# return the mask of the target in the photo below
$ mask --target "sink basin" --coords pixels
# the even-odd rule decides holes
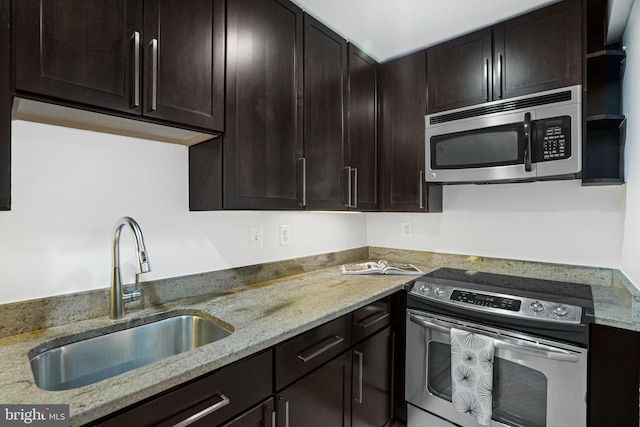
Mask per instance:
[[[68,390],[97,382],[176,354],[182,353],[229,336],[234,329],[230,326],[222,326],[223,322],[203,315],[177,311],[164,313],[141,319],[134,319],[128,322],[51,341],[31,350],[29,356],[36,385],[45,390]]]

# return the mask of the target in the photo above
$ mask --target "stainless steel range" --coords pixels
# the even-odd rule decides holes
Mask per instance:
[[[408,427],[495,426],[548,427],[582,427],[586,426],[587,360],[588,326],[593,320],[593,301],[590,287],[585,285],[443,268],[415,280],[409,287],[406,316],[407,332],[406,389]]]

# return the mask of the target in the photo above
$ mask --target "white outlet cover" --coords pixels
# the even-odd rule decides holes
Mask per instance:
[[[290,245],[291,241],[291,230],[290,225],[280,225],[280,234],[279,232],[280,240],[280,246],[286,246]]]
[[[401,232],[403,237],[411,237],[412,235],[412,223],[402,223],[402,225]]]

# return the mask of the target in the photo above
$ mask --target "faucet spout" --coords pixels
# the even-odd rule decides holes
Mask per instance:
[[[109,299],[109,317],[112,319],[119,319],[124,317],[124,305],[125,301],[132,301],[140,298],[140,292],[137,290],[129,293],[125,293],[123,288],[120,267],[120,253],[119,242],[122,229],[126,226],[133,232],[137,255],[138,273],[145,273],[151,271],[150,265],[141,229],[137,222],[133,219],[129,217],[122,217],[116,224],[113,231],[112,242],[112,276]]]

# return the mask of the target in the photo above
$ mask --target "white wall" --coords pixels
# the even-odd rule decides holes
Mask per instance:
[[[4,303],[99,288],[109,287],[111,264],[111,237],[113,226],[121,216],[128,215],[137,220],[142,228],[153,271],[142,276],[142,280],[165,278],[358,247],[366,245],[366,219],[364,214],[248,211],[188,212],[188,148],[181,146],[19,121],[14,121],[12,128],[12,211],[0,213],[0,303]],[[130,284],[134,277],[133,240],[127,231],[122,238],[123,280]],[[264,249],[250,250],[249,226],[262,225],[264,232]],[[278,235],[280,224],[291,225],[291,246],[280,247]]]
[[[624,206],[624,187],[582,187],[579,180],[566,181],[489,185],[469,185],[445,186],[443,197],[444,205],[442,214],[395,214],[373,213],[367,216],[367,233],[369,245],[516,259],[557,263],[611,267],[618,266],[620,256]],[[412,237],[403,237],[401,226],[404,221],[412,224]]]
[[[640,288],[640,145],[640,26],[640,2],[636,1],[632,8],[623,39],[623,45],[627,48],[626,68],[623,80],[623,110],[627,118],[627,131],[625,157],[625,166],[627,186],[627,204],[624,233],[621,267],[624,273]]]

